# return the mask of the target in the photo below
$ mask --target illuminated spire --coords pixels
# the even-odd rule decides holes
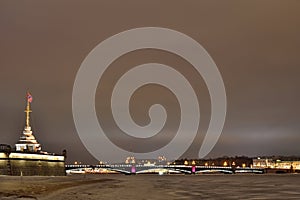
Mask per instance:
[[[28,92],[27,91],[26,100],[27,98],[27,103],[26,110],[24,111],[26,114],[26,127],[30,127],[30,122],[29,124],[30,120],[30,112],[32,112],[30,109],[30,104],[32,101],[32,97],[30,93]]]
[[[30,109],[30,105],[33,99],[30,93],[28,91],[26,97],[27,101],[27,105],[26,108],[24,112],[26,113],[26,124],[23,132],[17,144],[16,145],[16,150],[19,151],[25,151],[34,152],[41,151],[41,145],[38,143],[33,134],[30,125],[30,113],[32,112]]]

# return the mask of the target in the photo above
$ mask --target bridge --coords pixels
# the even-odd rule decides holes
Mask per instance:
[[[183,174],[189,174],[212,173],[222,173],[226,174],[245,173],[253,173],[260,174],[264,173],[264,168],[252,168],[248,167],[238,168],[234,167],[214,166],[200,166],[192,165],[194,166],[184,165],[142,165],[136,164],[138,165],[130,164],[113,164],[109,165],[65,165],[66,170],[78,170],[83,172],[87,169],[106,169],[115,172],[122,173],[127,175],[136,174],[145,174],[149,173],[166,174],[174,173]]]

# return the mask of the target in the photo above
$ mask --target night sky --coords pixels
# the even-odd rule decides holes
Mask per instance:
[[[244,155],[248,156],[275,155],[300,155],[300,78],[300,38],[300,1],[295,0],[279,1],[175,1],[123,1],[47,1],[0,1],[0,120],[1,126],[0,143],[13,145],[17,142],[25,124],[25,115],[23,111],[26,105],[25,99],[26,91],[30,90],[33,97],[32,107],[33,111],[31,124],[36,137],[45,151],[61,153],[64,148],[69,152],[67,162],[81,161],[87,163],[95,163],[96,159],[87,151],[81,142],[75,128],[72,112],[72,92],[76,74],[81,64],[90,51],[102,41],[113,35],[129,29],[141,27],[163,27],[179,31],[193,38],[203,46],[214,60],[223,78],[227,97],[227,116],[222,134],[213,150],[207,157]],[[201,109],[201,121],[198,135],[191,148],[182,157],[195,157],[203,138],[203,134],[207,128],[210,115],[210,100],[205,84],[199,75],[195,75],[189,64],[174,54],[158,50],[149,49],[131,52],[117,59],[110,67],[104,79],[99,82],[96,97],[96,110],[101,123],[106,125],[106,129],[114,132],[113,124],[109,121],[106,109],[110,106],[103,102],[112,82],[133,66],[150,62],[164,63],[185,74],[196,87]],[[134,121],[141,124],[147,124],[147,114],[142,108],[152,103],[151,99],[170,100],[169,109],[175,111],[177,104],[172,95],[155,85],[135,94],[131,103]],[[172,115],[170,128],[177,122],[176,115]],[[118,141],[123,145],[130,146],[130,141]]]

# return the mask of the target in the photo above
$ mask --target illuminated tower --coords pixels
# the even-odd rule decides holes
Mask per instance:
[[[17,151],[36,152],[41,151],[41,145],[38,143],[33,134],[30,125],[30,113],[32,112],[30,109],[30,105],[32,101],[32,97],[30,93],[28,91],[26,97],[27,103],[26,110],[24,111],[26,114],[26,124],[22,134],[17,144],[15,144],[16,148],[16,152]]]

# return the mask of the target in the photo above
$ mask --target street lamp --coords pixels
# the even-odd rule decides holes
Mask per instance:
[[[227,167],[228,164],[226,160],[223,164],[224,167]]]

